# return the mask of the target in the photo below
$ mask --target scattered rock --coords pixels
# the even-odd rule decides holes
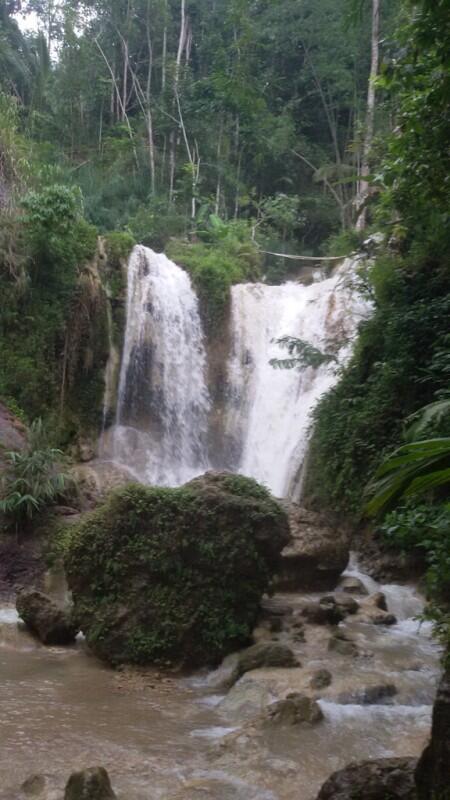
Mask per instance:
[[[27,797],[38,797],[43,794],[47,787],[47,778],[43,775],[40,774],[29,777],[22,785],[21,788],[21,792]]]
[[[319,793],[317,800],[417,800],[417,794],[414,781],[414,770],[417,763],[417,759],[405,758],[393,758],[376,761],[366,761],[356,764],[352,764],[333,774],[325,783]]]
[[[360,579],[350,576],[345,576],[340,580],[339,585],[339,590],[346,593],[351,594],[361,595],[363,596],[368,595],[368,591]]]
[[[339,592],[334,595],[335,602],[340,611],[345,615],[352,615],[357,613],[360,607],[360,606],[356,599],[350,594],[343,592]],[[324,601],[327,598],[323,598]]]
[[[293,652],[287,645],[276,642],[268,642],[254,645],[239,653],[236,668],[236,680],[245,673],[258,668],[271,668],[275,667],[286,668],[292,668],[300,666],[300,665]]]
[[[349,556],[349,543],[347,535],[332,526],[319,513],[304,509],[295,503],[285,503],[284,507],[287,511],[291,536],[291,540],[282,553],[281,567],[276,580],[277,589],[288,591],[332,589],[348,564]]]
[[[17,612],[31,632],[45,645],[68,645],[74,642],[79,629],[75,623],[71,612],[57,606],[50,597],[39,591],[32,590],[19,593],[16,602]]]
[[[355,643],[345,637],[342,633],[339,632],[330,637],[328,645],[328,650],[331,652],[335,652],[340,655],[356,657],[358,654],[358,649]]]
[[[420,800],[449,800],[450,796],[450,668],[448,667],[440,683],[433,711],[431,741],[419,761],[416,773],[416,781]]]
[[[389,626],[397,624],[397,619],[394,614],[388,613],[389,612],[384,612],[380,610],[378,613],[370,615],[369,619],[373,624],[378,625],[385,625]]]
[[[332,676],[330,672],[326,669],[318,669],[312,676],[310,682],[310,687],[315,690],[319,690],[324,689],[331,685],[332,681]]]
[[[344,615],[337,606],[334,601],[326,603],[322,601],[320,603],[316,602],[309,602],[302,608],[301,613],[302,617],[310,624],[323,625],[336,625],[344,619]]]
[[[267,707],[274,699],[266,685],[257,681],[249,676],[244,676],[232,687],[226,696],[220,703],[218,707],[220,711],[240,723],[243,720],[247,720],[252,719],[262,714]]]
[[[367,597],[366,603],[386,612],[388,611],[388,607],[386,597],[383,592],[377,592]]]
[[[293,613],[293,606],[276,597],[263,597],[261,604],[261,615],[271,617],[290,617]]]
[[[319,722],[323,719],[323,714],[318,702],[300,693],[291,693],[284,699],[274,703],[268,709],[265,716],[265,724],[271,727],[276,726],[293,726],[301,724],[315,724]]]
[[[194,667],[218,663],[226,654],[248,644],[257,619],[261,598],[268,589],[271,575],[277,568],[280,552],[290,536],[286,515],[268,491],[249,478],[228,473],[209,473],[180,488],[172,489],[131,484],[112,493],[104,504],[73,529],[65,564],[69,587],[72,592],[76,614],[88,644],[95,654],[115,665],[123,663],[172,665]]]
[[[94,767],[72,774],[66,786],[64,800],[117,800],[117,797],[112,788],[107,771],[101,767]]]

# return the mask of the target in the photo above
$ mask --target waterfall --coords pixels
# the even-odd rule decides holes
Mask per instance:
[[[114,461],[126,467],[139,481],[160,485],[179,485],[207,469],[207,425],[210,402],[206,382],[206,359],[197,299],[187,274],[166,257],[142,246],[137,246],[131,255],[128,268],[127,303],[127,320],[119,384],[117,418],[112,434],[112,456]]]
[[[327,278],[318,272],[309,286],[293,281],[280,286],[260,284],[237,285],[232,288],[230,322],[231,343],[223,396],[218,408],[212,410],[207,383],[207,362],[197,298],[192,288],[188,274],[163,255],[138,245],[133,251],[128,267],[127,320],[119,383],[116,423],[106,437],[110,457],[142,482],[161,485],[179,485],[206,470],[212,461],[216,468],[230,469],[254,478],[268,487],[275,495],[297,497],[300,489],[311,421],[311,412],[321,395],[332,387],[337,380],[336,363],[300,370],[275,370],[269,363],[272,358],[287,357],[275,340],[285,336],[297,337],[322,350],[332,350],[341,364],[349,357],[359,321],[368,314],[369,305],[355,290],[352,281],[358,259],[348,259]],[[208,425],[211,409],[221,421],[222,440],[209,460],[208,454],[215,436],[208,437]]]
[[[339,355],[340,363],[348,357],[358,324],[368,312],[368,306],[354,290],[351,279],[354,274],[354,261],[348,259],[329,278],[306,285],[290,282],[280,286],[257,284],[237,285],[233,287],[231,316],[232,350],[228,370],[228,392],[226,434],[230,456],[230,467],[267,485],[276,496],[296,495],[307,448],[310,413],[322,394],[331,388],[337,379],[335,364],[301,370],[274,370],[269,361],[273,358],[286,358],[286,354],[275,341],[286,335],[301,338],[319,349],[332,350]]]

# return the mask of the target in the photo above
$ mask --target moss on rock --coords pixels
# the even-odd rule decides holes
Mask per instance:
[[[144,664],[151,663],[196,666],[218,662],[225,654],[247,644],[257,617],[261,596],[267,590],[281,550],[289,536],[287,517],[267,491],[251,480],[236,476],[211,474],[177,489],[147,487],[133,484],[112,493],[107,502],[75,528],[66,552],[66,570],[75,605],[75,613],[89,645],[96,654],[113,664],[128,663]]]

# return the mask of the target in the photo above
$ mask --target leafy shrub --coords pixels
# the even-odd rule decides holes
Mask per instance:
[[[105,235],[105,244],[108,261],[108,265],[115,269],[121,267],[121,261],[127,260],[136,242],[132,234],[125,232],[114,231]]]
[[[28,527],[35,517],[62,498],[67,491],[71,482],[67,474],[60,470],[63,453],[48,444],[41,420],[37,420],[30,426],[27,446],[24,451],[10,451],[5,454],[6,470],[2,478],[0,511],[4,516],[7,527],[13,528],[17,531],[22,527]]]
[[[314,427],[305,490],[313,498],[346,513],[359,514],[362,510],[364,490],[368,480],[391,450],[402,443],[405,418],[436,398],[436,393],[445,391],[448,384],[447,362],[441,355],[445,350],[450,308],[450,282],[448,274],[444,268],[431,269],[429,263],[415,270],[405,268],[404,261],[394,262],[383,258],[382,266],[376,270],[373,284],[376,308],[373,317],[362,325],[352,361],[342,372],[339,383],[321,399],[313,414]]]
[[[217,327],[224,319],[230,296],[230,288],[234,284],[248,280],[254,280],[259,276],[260,266],[260,254],[251,239],[249,226],[245,223],[239,222],[225,223],[212,215],[209,228],[198,233],[204,241],[193,243],[175,241],[171,242],[167,250],[169,257],[187,269],[198,292],[202,313],[206,328],[210,331],[217,331]]]
[[[446,646],[450,646],[450,505],[422,505],[418,506],[402,507],[387,515],[381,527],[381,531],[389,544],[397,547],[405,553],[416,548],[424,553],[428,566],[426,577],[427,592],[430,600],[425,616],[434,622],[438,635]]]

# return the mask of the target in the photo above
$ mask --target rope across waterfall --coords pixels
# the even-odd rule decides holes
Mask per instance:
[[[260,249],[260,252],[263,254],[270,255],[278,257],[285,258],[292,260],[307,261],[337,261],[335,262],[342,261],[350,256],[328,257],[304,256],[298,255],[286,254],[267,251]]]

